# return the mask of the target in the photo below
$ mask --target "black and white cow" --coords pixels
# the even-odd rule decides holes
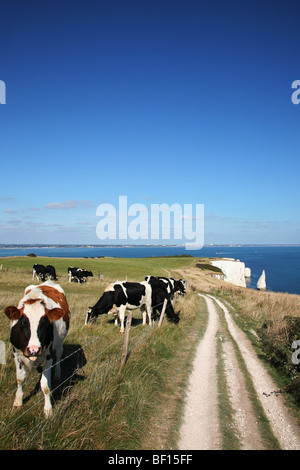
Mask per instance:
[[[75,267],[68,267],[68,276],[69,282],[72,282],[73,279],[78,281],[76,282],[80,283],[85,282],[87,277],[91,276],[92,277],[93,277],[93,273],[84,269]]]
[[[168,278],[160,277],[159,279],[163,280],[163,281],[168,283],[168,290],[170,290],[170,292],[172,300],[174,299],[175,294],[183,295],[186,293],[186,289],[184,281],[181,279]]]
[[[144,280],[149,281],[151,278],[153,282],[154,277],[155,278],[164,283],[166,287],[168,293],[169,293],[171,301],[173,301],[175,294],[185,295],[186,291],[185,282],[181,279],[177,279],[177,280],[173,278],[150,276],[146,276]]]
[[[48,281],[37,286],[32,284],[26,288],[23,297],[16,306],[7,306],[4,311],[11,323],[10,341],[13,347],[13,352],[16,369],[17,384],[18,384],[14,402],[14,409],[23,405],[23,391],[22,386],[26,376],[25,366],[31,369],[35,368],[41,373],[40,385],[45,397],[44,411],[46,418],[52,415],[52,407],[50,398],[51,380],[51,369],[54,359],[56,362],[54,379],[60,379],[60,361],[63,350],[63,341],[68,331],[70,318],[70,312],[67,300],[63,290],[60,285]]]
[[[81,282],[86,282],[88,276],[89,277],[93,277],[93,273],[90,271],[82,269],[78,269],[76,275],[78,282],[83,283]]]
[[[54,267],[55,266],[49,265],[48,264],[45,268],[45,272],[48,276],[49,280],[50,278],[50,281],[52,276],[53,280],[57,281],[58,280],[57,278],[56,271]]]
[[[140,308],[143,314],[143,325],[145,325],[147,316],[148,315],[149,326],[151,323],[151,302],[152,290],[150,285],[147,281],[139,282],[133,282],[122,281],[116,282],[108,286],[99,300],[93,307],[89,307],[86,316],[85,324],[96,320],[99,315],[110,313],[118,314],[121,324],[120,334],[124,332],[124,321],[126,309],[133,310]]]
[[[34,264],[33,267],[33,280],[36,275],[37,280],[40,280],[40,276],[42,281],[45,281],[46,271],[46,269],[44,265],[38,264]]]
[[[165,300],[167,301],[165,313],[169,321],[173,323],[178,323],[180,319],[179,314],[175,312],[173,307],[172,300],[174,293],[173,291],[174,289],[173,285],[168,278],[162,278],[154,276],[146,276],[145,280],[151,285],[152,293],[152,300],[151,302],[153,314],[153,318],[155,318],[162,313],[163,306]]]
[[[76,274],[78,269],[77,267],[68,267],[68,279],[70,283],[73,279],[75,279]]]

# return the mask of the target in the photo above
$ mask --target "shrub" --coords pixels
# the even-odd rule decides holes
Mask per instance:
[[[277,323],[264,324],[260,332],[262,346],[266,359],[288,379],[288,383],[285,387],[285,391],[292,393],[296,401],[300,404],[300,365],[292,363],[292,356],[293,352],[291,348],[293,342],[300,339],[300,317],[285,316],[281,322],[280,327]]]

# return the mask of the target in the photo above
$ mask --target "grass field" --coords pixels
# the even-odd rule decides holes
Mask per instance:
[[[183,257],[128,259],[118,258],[76,259],[16,257],[0,259],[0,308],[2,312],[0,323],[0,339],[6,344],[6,365],[0,365],[0,449],[96,449],[117,450],[176,449],[186,386],[196,345],[204,333],[207,322],[206,302],[196,293],[211,293],[226,302],[235,321],[248,335],[257,351],[277,381],[282,392],[290,397],[292,405],[298,414],[300,409],[300,367],[291,363],[291,345],[293,340],[300,339],[300,296],[268,292],[236,287],[213,278],[208,260]],[[15,370],[9,338],[10,330],[9,322],[3,312],[7,305],[16,305],[23,295],[26,285],[40,283],[32,278],[32,267],[34,263],[55,265],[59,283],[65,290],[72,314],[70,330],[65,340],[61,382],[52,384],[53,418],[46,420],[43,416],[43,395],[35,389],[39,379],[37,373],[28,373],[24,387],[24,406],[13,414],[11,410],[16,385]],[[120,371],[123,337],[109,315],[102,315],[95,324],[86,326],[84,322],[87,308],[94,305],[110,282],[118,280],[141,281],[148,274],[181,277],[188,279],[189,288],[185,297],[176,299],[175,310],[180,312],[181,321],[176,326],[164,320],[162,327],[143,325],[140,310],[134,312],[130,336],[129,355],[124,368]],[[95,275],[85,283],[68,282],[67,266],[76,266],[91,270]],[[220,409],[226,408],[226,394],[219,390]],[[226,422],[227,428],[233,424]]]
[[[119,372],[123,338],[110,316],[104,315],[93,325],[84,326],[86,309],[98,300],[107,284],[112,281],[126,279],[140,281],[147,275],[172,275],[175,270],[190,266],[193,260],[186,258],[106,259],[82,259],[78,260],[21,257],[0,259],[3,268],[0,272],[1,311],[8,305],[16,305],[22,296],[27,285],[40,283],[32,278],[32,265],[36,263],[55,265],[59,283],[65,290],[72,314],[70,330],[64,344],[64,361],[62,365],[62,384],[52,384],[54,411],[53,419],[47,420],[43,418],[43,395],[35,390],[38,379],[37,373],[28,373],[24,387],[24,404],[20,411],[11,412],[16,384],[15,377],[15,367],[9,342],[9,322],[3,313],[0,324],[0,339],[6,343],[6,365],[0,365],[0,449],[166,449],[175,445],[177,436],[184,390],[195,345],[205,330],[207,315],[206,308],[200,299],[192,291],[176,302],[175,309],[180,311],[181,320],[178,326],[165,321],[160,329],[155,325],[151,327],[141,325],[141,312],[135,311],[132,324],[128,359],[124,368]],[[67,270],[69,265],[91,269],[95,276],[83,284],[68,283]],[[98,279],[101,272],[104,279]]]

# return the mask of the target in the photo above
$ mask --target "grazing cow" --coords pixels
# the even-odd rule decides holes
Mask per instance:
[[[52,265],[47,265],[45,268],[45,272],[48,276],[48,277],[51,281],[51,276],[54,280],[58,281],[55,269]]]
[[[73,279],[76,279],[78,283],[81,282],[79,283],[85,282],[87,277],[89,276],[93,276],[93,273],[84,269],[75,267],[68,267],[68,276],[69,282],[72,282]]]
[[[78,269],[77,267],[68,267],[68,279],[70,283],[75,277],[76,273]]]
[[[78,269],[76,275],[78,282],[83,283],[81,282],[86,282],[87,277],[91,276],[92,277],[93,277],[93,273],[90,271],[85,270],[81,269]]]
[[[165,300],[167,300],[165,313],[169,321],[173,323],[178,323],[180,319],[179,314],[175,312],[172,303],[172,298],[173,292],[171,289],[172,283],[168,283],[169,279],[165,278],[161,278],[153,276],[146,276],[145,280],[150,284],[152,291],[151,303],[153,314],[153,318],[155,318],[162,313],[163,306]]]
[[[22,386],[26,376],[25,366],[31,368],[37,368],[42,371],[40,383],[45,398],[44,411],[46,418],[52,415],[52,407],[50,398],[51,378],[51,369],[54,359],[56,360],[54,379],[59,379],[61,370],[60,365],[60,361],[63,349],[63,341],[68,331],[70,318],[70,312],[67,300],[63,290],[60,285],[56,284],[51,281],[47,281],[37,286],[32,284],[25,289],[24,297],[19,302],[17,306],[9,306],[5,308],[4,312],[11,321],[11,329],[10,340],[12,344],[18,385],[14,402],[14,407],[18,407],[22,406],[23,400],[23,391]]]
[[[183,280],[181,279],[175,280],[174,278],[160,277],[150,276],[146,276],[144,280],[149,281],[149,279],[153,279],[155,278],[164,283],[170,296],[171,302],[176,294],[184,295],[186,292],[185,284]]]
[[[102,314],[113,313],[118,314],[121,324],[120,334],[124,332],[124,321],[126,309],[133,310],[140,308],[143,314],[143,325],[146,325],[146,314],[148,314],[149,325],[151,325],[151,287],[149,283],[144,281],[142,282],[130,282],[125,281],[121,282],[116,282],[108,286],[99,300],[93,307],[89,307],[86,316],[85,324],[96,320],[97,317]]]
[[[168,285],[168,291],[170,291],[171,299],[173,299],[176,293],[177,294],[183,295],[187,292],[186,291],[185,285],[182,279],[179,279],[177,280],[173,278],[167,278],[161,277],[158,279],[160,279],[167,283]]]
[[[33,280],[35,275],[38,281],[39,281],[41,276],[42,281],[45,281],[46,271],[46,269],[44,265],[38,264],[34,264],[33,267]]]

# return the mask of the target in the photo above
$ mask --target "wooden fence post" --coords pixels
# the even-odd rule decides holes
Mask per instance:
[[[159,321],[158,326],[159,327],[161,326],[163,319],[167,304],[168,300],[169,299],[165,299],[164,302],[162,310]]]
[[[122,350],[121,363],[120,370],[122,369],[125,364],[127,356],[128,350],[129,338],[130,330],[132,319],[132,313],[133,312],[129,311],[128,312],[126,324],[124,337],[123,352]]]

